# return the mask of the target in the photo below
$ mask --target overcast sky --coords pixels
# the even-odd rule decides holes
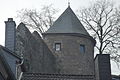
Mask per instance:
[[[5,26],[4,21],[7,21],[7,18],[14,18],[14,21],[15,19],[17,26],[19,23],[19,22],[17,18],[16,19],[17,15],[17,11],[23,9],[21,8],[26,8],[35,9],[35,8],[39,10],[40,9],[42,5],[46,5],[53,4],[54,7],[60,10],[60,14],[61,13],[68,7],[68,2],[69,0],[0,0],[0,45],[3,45],[4,47],[4,41],[5,43],[4,39],[5,40],[4,36]],[[70,4],[70,5],[74,12],[79,8],[86,7],[90,5],[90,1],[95,1],[93,0],[70,0]],[[116,64],[112,62],[112,67],[111,65],[112,69],[112,74],[119,74],[120,76],[120,68],[119,71],[115,65],[116,65]],[[120,4],[120,0],[112,0],[118,5]]]

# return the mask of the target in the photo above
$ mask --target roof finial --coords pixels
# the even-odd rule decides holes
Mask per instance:
[[[68,7],[70,7],[70,0],[68,0]]]

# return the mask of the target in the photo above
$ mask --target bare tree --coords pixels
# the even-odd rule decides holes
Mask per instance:
[[[43,6],[40,10],[40,11],[35,10],[37,9],[23,9],[19,11],[18,12],[18,17],[20,18],[20,22],[21,21],[28,26],[28,27],[36,30],[40,33],[44,33],[45,31],[46,30],[52,25],[55,19],[55,14],[57,13],[57,9],[55,9],[51,6],[53,5],[49,5],[47,6]]]
[[[118,62],[120,62],[120,53],[118,53],[118,48],[120,45],[120,24],[119,26],[120,22],[120,16],[117,15],[117,10],[114,5],[113,2],[112,2],[105,0],[97,0],[97,1],[87,8],[82,8],[84,9],[78,10],[79,15],[78,13],[78,15],[80,19],[91,34],[96,40],[97,41],[96,48],[98,50],[99,54],[103,54],[107,53],[111,54],[111,58]]]

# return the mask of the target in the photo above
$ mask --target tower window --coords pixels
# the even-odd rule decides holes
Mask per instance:
[[[85,53],[85,45],[81,44],[80,45],[80,53]]]
[[[55,43],[55,51],[61,51],[61,43]]]

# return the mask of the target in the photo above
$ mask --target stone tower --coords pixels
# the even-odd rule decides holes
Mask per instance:
[[[5,21],[5,47],[14,52],[15,48],[15,44],[16,40],[15,42],[16,29],[16,24],[14,20],[13,22],[13,18],[8,18],[8,21]]]
[[[94,51],[95,41],[88,33],[75,14],[70,7],[69,5],[68,7],[63,13],[54,23],[52,27],[50,27],[46,33],[43,33],[43,36],[44,40],[53,54],[56,58],[57,68],[58,72],[62,74],[68,74],[85,75],[94,75]]]

